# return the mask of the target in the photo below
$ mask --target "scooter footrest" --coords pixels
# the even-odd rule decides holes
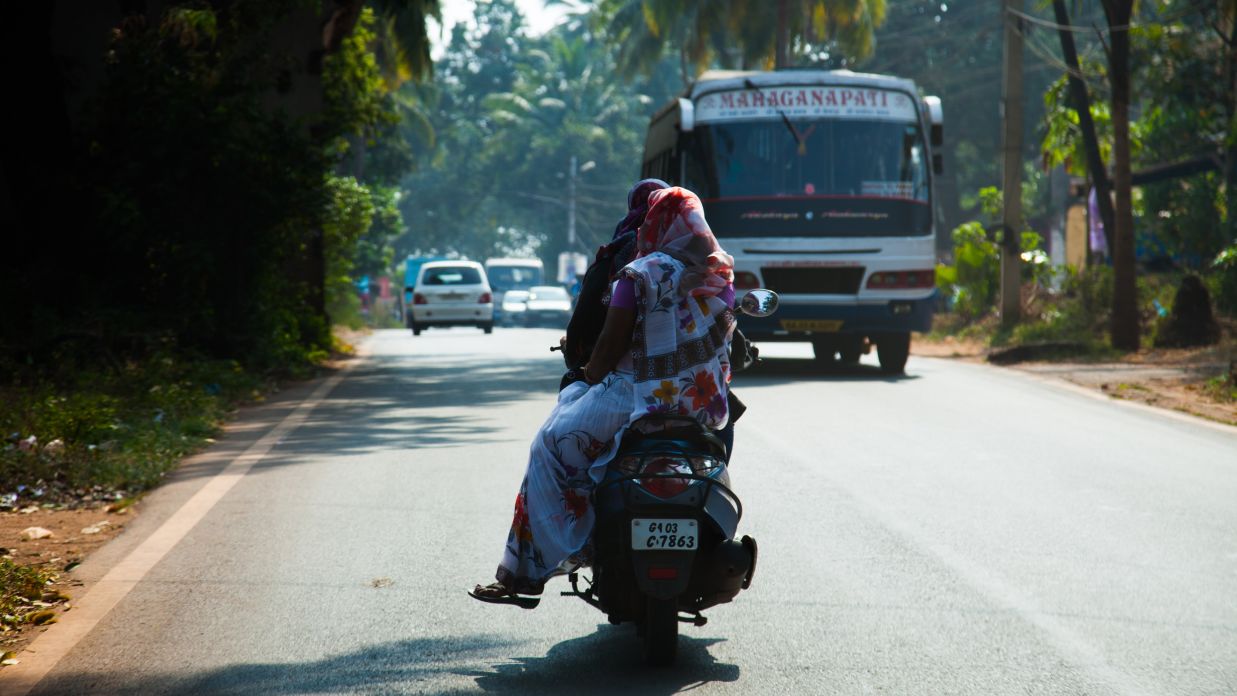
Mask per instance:
[[[686,616],[681,614],[677,617],[679,622],[690,623],[698,627],[706,625],[708,621],[708,618],[697,612]]]

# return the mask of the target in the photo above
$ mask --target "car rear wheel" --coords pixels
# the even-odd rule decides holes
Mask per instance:
[[[485,334],[492,334],[493,330],[493,323],[482,324],[481,327]]]

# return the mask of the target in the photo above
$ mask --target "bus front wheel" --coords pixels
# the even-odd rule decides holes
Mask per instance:
[[[876,347],[881,371],[887,374],[902,374],[909,355],[909,350],[911,337],[909,333],[887,334],[878,338]]]

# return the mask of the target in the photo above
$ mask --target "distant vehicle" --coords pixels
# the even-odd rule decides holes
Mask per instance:
[[[902,373],[909,352],[910,332],[930,330],[935,292],[934,253],[935,226],[933,176],[941,173],[942,109],[938,97],[921,96],[911,80],[845,71],[787,70],[770,72],[710,71],[652,117],[645,143],[642,174],[687,187],[701,196],[711,229],[735,260],[735,288],[767,287],[782,296],[778,317],[741,317],[739,325],[750,340],[811,341],[818,359],[854,362],[875,343],[882,371]]]
[[[443,256],[417,256],[409,255],[405,262],[403,303],[404,322],[407,328],[412,328],[412,317],[411,310],[413,303],[413,294],[421,266],[428,262],[446,260]]]
[[[502,325],[518,325],[523,323],[529,292],[524,290],[509,290],[504,294],[501,306]]]
[[[487,260],[485,264],[487,275],[494,293],[495,311],[495,321],[503,324],[503,301],[505,293],[512,290],[528,290],[545,282],[543,261],[536,259],[513,258],[493,258]]]
[[[419,335],[423,329],[431,327],[474,326],[483,329],[487,335],[493,332],[493,296],[483,268],[478,262],[460,260],[427,262],[421,266],[413,293],[411,312],[411,328],[413,335]]]
[[[525,326],[545,326],[555,328],[565,328],[571,317],[572,311],[571,297],[565,289],[559,286],[537,286],[530,289],[526,302],[526,309],[523,315]]]

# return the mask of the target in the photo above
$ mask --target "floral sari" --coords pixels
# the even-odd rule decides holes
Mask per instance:
[[[595,519],[591,495],[618,447],[626,425],[652,412],[692,416],[712,429],[724,427],[727,421],[727,385],[730,375],[727,348],[735,323],[732,310],[717,296],[717,274],[727,274],[729,257],[723,254],[700,217],[675,232],[664,232],[621,272],[635,283],[636,321],[629,355],[597,385],[577,382],[560,391],[557,404],[531,444],[527,471],[516,500],[514,518],[497,576],[498,582],[521,593],[537,593],[548,578],[571,571],[591,561],[590,538]],[[663,206],[652,225],[665,227],[681,219],[685,201],[698,199],[680,188],[655,192],[652,201],[665,191],[681,192],[660,198]],[[708,235],[704,243],[684,245],[683,230],[689,235]],[[659,246],[678,251],[675,256],[655,250]],[[650,218],[660,211],[653,203]],[[692,250],[703,251],[696,260]],[[730,279],[723,275],[720,286]]]

